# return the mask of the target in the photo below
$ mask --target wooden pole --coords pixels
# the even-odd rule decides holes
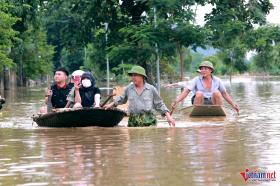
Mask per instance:
[[[47,113],[48,113],[52,112],[53,106],[52,107],[52,102],[51,101],[52,95],[48,95],[47,109]],[[47,75],[47,84],[48,90],[47,91],[51,90],[50,79],[49,75]]]

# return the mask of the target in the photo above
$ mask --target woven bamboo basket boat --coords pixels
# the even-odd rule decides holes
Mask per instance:
[[[41,115],[33,116],[33,121],[34,121],[39,125],[37,126],[48,127],[85,127],[90,126],[109,127],[113,127],[118,125],[118,124],[123,118],[126,114],[125,112],[119,109],[115,108],[106,110],[99,108],[84,108],[82,109],[67,109],[49,113]]]

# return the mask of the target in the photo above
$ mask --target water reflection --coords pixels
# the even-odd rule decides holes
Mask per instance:
[[[239,101],[241,112],[238,117],[234,116],[224,119],[188,119],[183,112],[175,112],[175,117],[178,121],[176,128],[170,128],[164,120],[159,123],[159,127],[143,128],[127,128],[122,126],[114,128],[100,128],[96,127],[59,129],[40,128],[32,124],[31,117],[42,104],[42,89],[34,89],[30,90],[20,89],[10,94],[7,98],[7,103],[1,112],[0,121],[0,185],[139,185],[256,185],[252,183],[246,183],[239,173],[248,168],[252,170],[258,168],[276,171],[277,181],[268,183],[258,183],[262,185],[279,185],[280,164],[279,160],[280,154],[279,148],[280,130],[280,81],[257,81],[253,79],[247,79],[243,82],[234,82],[231,87],[228,82],[226,85],[232,96]],[[168,105],[181,91],[177,89],[162,90],[162,94]],[[182,106],[191,104],[188,97]]]

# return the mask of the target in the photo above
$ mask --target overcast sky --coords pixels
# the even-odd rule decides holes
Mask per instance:
[[[269,23],[280,24],[280,0],[270,0],[272,3],[274,7],[275,8],[271,10],[269,15],[267,16],[267,20]],[[212,8],[212,6],[211,5],[207,5],[203,7],[199,6],[198,5],[197,14],[196,20],[197,24],[202,25],[204,24],[204,17],[205,13],[210,13]]]

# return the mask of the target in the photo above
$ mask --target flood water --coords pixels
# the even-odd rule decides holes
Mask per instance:
[[[33,123],[31,117],[43,104],[43,89],[18,89],[14,91],[5,92],[7,103],[0,112],[0,186],[15,185],[21,186],[48,185],[76,185],[81,186],[85,185],[118,186],[128,185],[135,186],[154,186],[161,185],[165,186],[202,185],[210,186],[223,185],[280,185],[280,79],[235,78],[231,85],[225,80],[226,87],[232,96],[239,104],[241,111],[239,116],[233,114],[224,119],[201,119],[191,120],[177,110],[174,115],[177,121],[177,127],[168,127],[168,123],[161,119],[158,127],[136,128],[126,128],[124,119],[119,127],[111,128],[88,127],[82,128],[42,128]],[[245,182],[240,173],[247,169],[253,171],[257,169],[268,172],[276,171],[276,181],[267,182],[261,181],[255,182],[249,181]],[[162,95],[167,105],[180,93],[180,89],[162,89]],[[189,106],[189,96],[182,106]]]

